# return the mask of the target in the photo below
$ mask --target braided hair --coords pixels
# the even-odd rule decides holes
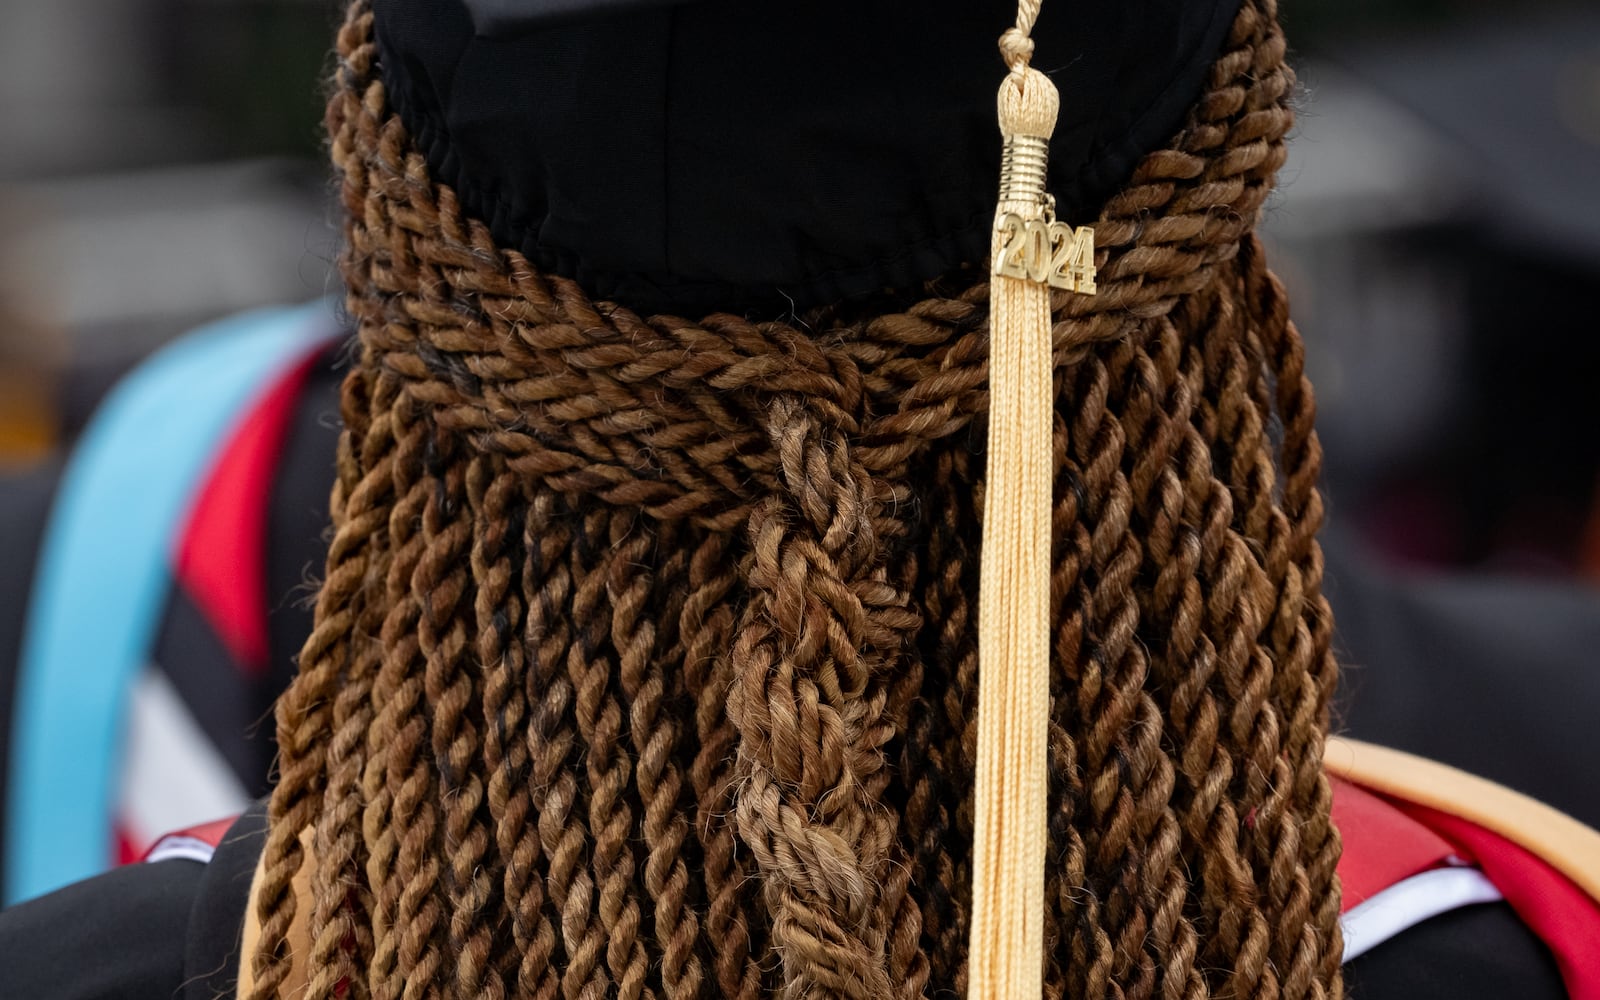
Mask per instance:
[[[957,272],[899,299],[837,306],[781,321],[636,315],[502,249],[437,181],[385,98],[366,0],[356,0],[341,31],[328,123],[348,223],[343,268],[360,342],[343,394],[334,537],[301,672],[277,710],[282,765],[258,890],[254,996],[273,997],[298,962],[315,998],[815,998],[954,997],[965,992],[976,731],[978,545],[983,514],[988,286],[980,272]],[[1329,998],[1341,996],[1337,832],[1321,759],[1335,674],[1319,547],[1318,447],[1300,340],[1252,229],[1284,155],[1292,82],[1273,0],[1246,0],[1186,124],[1102,209],[1098,297],[1056,293],[1049,857],[1045,920],[1048,997]],[[309,929],[310,953],[288,954],[295,923]]]

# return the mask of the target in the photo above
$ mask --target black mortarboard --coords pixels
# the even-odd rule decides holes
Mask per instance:
[[[463,0],[470,13],[477,32],[484,37],[508,37],[528,31],[557,24],[692,2],[696,0]]]
[[[576,277],[594,294],[643,309],[680,312],[801,306],[907,287],[988,256],[1000,145],[993,94],[1004,68],[993,41],[1015,17],[1015,0],[477,0],[374,0],[377,42],[390,99],[427,157],[433,175],[455,189],[467,213],[486,222],[500,245],[520,250],[544,270]],[[1064,97],[1052,145],[1050,185],[1065,218],[1091,218],[1146,152],[1163,144],[1181,125],[1223,43],[1239,0],[1077,0],[1047,8],[1036,29],[1037,67],[1050,74]]]

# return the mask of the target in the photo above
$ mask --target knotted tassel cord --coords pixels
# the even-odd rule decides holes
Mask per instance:
[[[1055,223],[1045,187],[1048,145],[1059,110],[1059,95],[1049,79],[1029,65],[1033,44],[1029,36],[1040,6],[1036,0],[1019,3],[1017,24],[1003,35],[999,46],[1011,69],[998,94],[998,118],[1005,148],[992,248],[989,387],[990,402],[979,602],[979,711],[972,911],[968,1000],[1034,1000],[1042,995],[1049,691],[1052,360],[1050,285],[1060,282],[1092,292],[1092,271],[1076,282],[1066,265],[1078,260],[1071,231]]]

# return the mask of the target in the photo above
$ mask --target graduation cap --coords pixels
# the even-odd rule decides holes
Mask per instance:
[[[376,40],[388,95],[440,180],[452,186],[467,212],[488,224],[499,245],[522,252],[544,271],[577,278],[590,293],[648,311],[750,310],[769,313],[904,289],[988,257],[1000,150],[995,118],[996,38],[1016,14],[1011,0],[562,0],[374,0]],[[1062,218],[1089,218],[1127,179],[1143,154],[1164,144],[1180,127],[1232,24],[1239,0],[1072,0],[1052,7],[1035,28],[1036,64],[1066,96],[1050,146],[1049,185]]]
[[[602,17],[692,2],[696,0],[462,0],[470,12],[475,28],[484,37],[508,37],[523,32],[562,23]]]

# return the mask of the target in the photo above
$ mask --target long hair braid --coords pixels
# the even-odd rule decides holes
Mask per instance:
[[[789,981],[790,994],[878,998],[891,994],[884,952],[886,929],[877,904],[895,836],[895,823],[881,799],[886,771],[883,746],[898,728],[888,714],[889,684],[904,645],[921,622],[904,591],[892,585],[887,565],[886,511],[910,503],[909,490],[876,481],[854,458],[849,427],[832,430],[822,421],[845,410],[833,399],[820,408],[780,395],[768,416],[784,492],[757,505],[749,521],[751,595],[733,652],[737,682],[728,708],[740,735],[739,754],[745,774],[737,809],[739,833],[757,858],[774,947],[787,968],[807,970]]]
[[[277,996],[293,964],[307,965],[310,998],[739,998],[955,998],[966,990],[976,763],[978,559],[983,515],[989,288],[980,272],[959,270],[920,289],[774,321],[635,315],[501,248],[429,169],[385,95],[367,0],[355,0],[344,25],[327,121],[348,229],[342,265],[360,341],[344,392],[334,537],[301,672],[277,710],[282,764],[255,906],[262,933],[252,963],[255,1000]],[[1336,674],[1321,583],[1319,453],[1301,343],[1253,228],[1283,157],[1292,82],[1273,0],[1245,0],[1199,98],[1173,142],[1146,157],[1096,220],[1100,294],[1054,297],[1053,561],[1045,996],[1331,1000],[1341,997],[1338,844],[1321,757]],[[288,953],[292,926],[309,930],[309,954]]]
[[[733,763],[738,739],[724,702],[734,684],[733,664],[728,654],[735,628],[734,607],[744,590],[731,536],[710,530],[690,547],[688,584],[678,620],[683,652],[683,695],[680,711],[694,720],[694,730],[687,769],[694,800],[693,825],[702,885],[690,884],[690,892],[701,897],[704,913],[695,947],[704,950],[701,965],[708,970],[712,994],[735,1000],[753,1000],[767,990],[759,962],[764,953],[765,927],[757,899],[746,890],[755,876],[749,851],[741,850],[729,819],[733,811],[738,779]]]

